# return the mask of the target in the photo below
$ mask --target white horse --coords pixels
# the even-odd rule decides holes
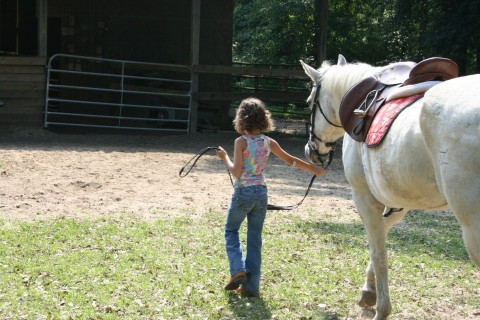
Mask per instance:
[[[370,250],[370,259],[359,305],[364,307],[377,305],[375,320],[386,319],[392,311],[388,282],[388,262],[385,241],[390,228],[412,209],[451,209],[462,229],[464,243],[471,259],[480,267],[480,74],[452,79],[434,86],[420,99],[400,113],[381,144],[374,148],[367,148],[364,143],[357,142],[345,134],[343,142],[343,161],[346,177],[352,188],[353,200],[366,229]],[[334,142],[346,133],[340,126],[339,109],[342,98],[350,87],[381,69],[362,63],[349,64],[340,54],[337,65],[332,65],[326,62],[317,70],[301,62],[306,73],[315,83],[307,102],[311,108],[319,108],[312,119],[314,137],[306,147],[306,156],[314,163],[325,163]],[[386,217],[382,215],[393,208],[403,208]],[[319,104],[313,104],[316,98]]]

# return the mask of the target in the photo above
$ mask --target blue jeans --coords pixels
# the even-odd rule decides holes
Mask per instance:
[[[249,187],[236,188],[233,194],[226,221],[225,230],[226,249],[230,266],[230,273],[232,276],[241,271],[247,272],[247,282],[241,287],[246,290],[255,292],[259,291],[261,261],[262,231],[267,209],[268,194],[266,186],[247,186]],[[242,248],[239,237],[239,231],[241,224],[247,217],[247,231],[246,258],[243,257]]]

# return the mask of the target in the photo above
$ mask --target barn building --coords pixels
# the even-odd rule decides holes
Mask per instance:
[[[196,132],[201,126],[227,127],[231,125],[231,102],[247,95],[232,92],[232,76],[244,75],[252,77],[304,77],[302,71],[259,69],[252,70],[242,67],[232,68],[233,0],[83,0],[0,0],[0,99],[5,104],[0,110],[0,122],[28,124],[34,126],[75,126]],[[284,92],[281,96],[266,92],[256,96],[282,101],[303,100],[306,94]]]

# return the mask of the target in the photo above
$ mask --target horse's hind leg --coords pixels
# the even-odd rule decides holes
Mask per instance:
[[[454,170],[454,160],[450,161],[451,167],[440,170],[443,178],[448,182],[443,185],[443,189],[449,205],[456,217],[462,229],[464,243],[470,257],[479,268],[480,266],[480,174],[476,174],[472,171],[468,172],[459,167]]]
[[[480,240],[480,224],[477,220],[476,223],[471,225],[462,226],[464,242],[470,257],[479,268],[480,266],[480,246],[479,248]]]
[[[375,275],[373,266],[371,258],[366,270],[366,280],[362,289],[362,295],[358,303],[359,306],[364,307],[370,307],[376,305],[376,288]],[[385,230],[385,237],[392,227],[399,221],[404,217],[408,210],[405,209],[400,211],[393,213],[387,217],[384,217],[383,219]]]
[[[424,103],[420,116],[420,125],[426,146],[432,158],[435,170],[436,180],[439,190],[444,196],[462,228],[465,246],[472,260],[480,267],[480,145],[478,137],[480,125],[480,107],[479,103],[480,75],[457,78],[443,83],[429,90],[425,96]]]
[[[449,205],[456,217],[462,229],[464,243],[470,257],[479,268],[480,266],[480,170],[477,164],[472,163],[473,159],[477,159],[480,152],[480,148],[466,148],[462,146],[449,146],[453,152],[446,152],[442,160],[450,163],[447,165],[438,165],[438,172],[444,182],[442,186],[443,191]],[[472,159],[471,163],[467,163],[468,159]],[[469,164],[470,168],[466,165]]]
[[[368,191],[359,192],[353,188],[353,199],[359,214],[365,226],[369,243],[371,262],[369,268],[367,268],[367,277],[363,291],[362,298],[365,297],[363,305],[370,305],[372,298],[376,296],[376,302],[377,308],[374,320],[381,320],[386,319],[391,312],[391,304],[388,285],[388,260],[385,242],[386,240],[386,230],[388,230],[382,216],[384,206],[377,201]]]
[[[371,257],[366,270],[366,280],[362,288],[362,294],[360,299],[357,304],[361,307],[373,307],[376,303],[376,288],[375,275]]]

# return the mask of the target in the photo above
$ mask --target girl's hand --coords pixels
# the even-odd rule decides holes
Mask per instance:
[[[314,174],[318,177],[319,177],[325,174],[326,170],[325,169],[321,167],[313,166],[314,170],[313,168]]]
[[[219,146],[216,152],[216,154],[221,160],[225,160],[225,159],[227,155],[226,151],[220,146]]]

